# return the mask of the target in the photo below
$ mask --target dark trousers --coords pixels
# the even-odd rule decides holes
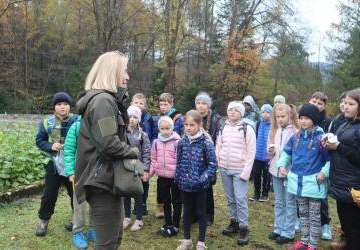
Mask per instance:
[[[338,201],[337,202],[337,209],[340,222],[342,228],[344,232],[347,245],[345,249],[348,250],[358,250],[360,246],[360,208],[353,203],[346,203]]]
[[[142,200],[143,204],[142,205],[143,212],[146,212],[147,210],[147,202],[149,190],[149,182],[142,182],[143,186],[144,192],[142,195]]]
[[[113,195],[112,193],[95,188],[87,190],[87,200],[90,206],[91,210],[90,216],[94,226],[96,233],[96,237],[95,250],[116,250],[120,246],[122,237],[122,219],[123,199],[119,196]]]
[[[138,195],[134,197],[133,197],[135,202],[134,207],[134,209],[137,221],[138,220],[142,220],[143,210],[143,202],[142,195]],[[131,216],[131,201],[132,197],[124,197],[124,203],[125,217],[130,218]]]
[[[73,188],[71,183],[67,177],[61,176],[57,173],[54,163],[51,160],[46,167],[45,180],[45,184],[42,198],[41,199],[41,203],[40,208],[38,212],[40,219],[45,220],[49,220],[53,214],[58,195],[59,190],[62,183],[66,187],[68,195],[69,195],[70,199],[71,208],[73,209],[73,205],[72,201],[73,195]]]
[[[206,222],[206,190],[202,190],[197,192],[189,192],[181,191],[182,198],[184,207],[183,219],[184,235],[184,239],[191,239],[190,231],[193,218],[193,212],[196,211],[199,224],[199,237],[198,241],[205,242],[205,235],[207,223]]]
[[[179,228],[180,221],[181,217],[182,205],[180,190],[179,189],[175,183],[173,178],[168,178],[158,177],[158,190],[160,191],[160,195],[164,204],[164,212],[165,226],[174,226],[178,228]],[[173,209],[173,214],[172,212]]]
[[[213,186],[211,185],[206,191],[206,207],[207,221],[208,221],[212,223],[214,222],[214,201],[213,190]]]
[[[270,189],[270,183],[268,167],[268,163],[263,161],[255,160],[254,163],[253,167],[254,181],[254,191],[255,195],[260,196],[261,194],[267,196]],[[262,188],[262,193],[261,190],[261,186]]]
[[[163,202],[159,189],[159,177],[157,180],[157,204],[163,204]]]
[[[329,224],[331,220],[330,215],[329,217],[329,212],[328,199],[322,199],[321,202],[321,224],[322,226],[326,224]]]

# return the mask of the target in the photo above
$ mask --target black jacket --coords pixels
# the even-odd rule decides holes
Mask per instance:
[[[336,151],[332,151],[330,171],[330,187],[329,192],[332,197],[342,202],[353,203],[353,201],[349,189],[353,188],[360,191],[360,120],[354,121],[345,120],[339,127],[336,132],[336,134],[340,143]]]

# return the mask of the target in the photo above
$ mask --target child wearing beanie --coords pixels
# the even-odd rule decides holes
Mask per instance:
[[[154,140],[151,149],[151,161],[149,173],[149,177],[151,177],[155,174],[158,176],[157,183],[158,192],[160,195],[164,204],[164,217],[165,223],[156,234],[165,237],[175,236],[179,231],[180,222],[182,207],[180,191],[177,184],[175,184],[174,180],[177,158],[177,145],[180,137],[174,130],[174,121],[168,116],[161,116],[158,122],[159,133],[158,138]]]
[[[281,103],[284,104],[286,103],[286,98],[282,95],[276,95],[274,98],[274,105]]]
[[[36,144],[39,149],[47,153],[50,160],[45,168],[46,170],[44,191],[39,211],[39,216],[40,222],[36,232],[36,236],[45,236],[47,232],[47,228],[51,217],[54,212],[55,205],[57,198],[59,189],[61,184],[64,184],[66,188],[72,204],[73,190],[72,184],[66,176],[63,162],[63,145],[68,131],[72,124],[78,119],[77,115],[73,115],[70,111],[71,98],[66,92],[59,92],[53,95],[52,102],[54,109],[54,113],[39,123],[38,130],[36,137]],[[72,222],[66,225],[66,229],[72,230]]]
[[[138,148],[139,152],[139,160],[143,163],[144,169],[144,175],[142,178],[142,182],[143,186],[148,185],[147,175],[149,170],[150,162],[150,151],[151,145],[147,133],[143,131],[139,125],[141,118],[141,110],[139,107],[131,105],[127,110],[129,118],[128,132],[127,135],[130,145]],[[134,197],[135,202],[134,209],[136,219],[130,229],[133,232],[141,230],[144,224],[142,219],[144,203],[142,195],[138,195]],[[123,230],[127,229],[131,224],[131,197],[124,197],[124,203],[125,217],[123,221]]]
[[[249,180],[254,161],[256,148],[256,136],[253,127],[244,122],[245,107],[242,102],[234,101],[229,103],[227,110],[227,114],[228,118],[218,136],[216,146],[216,153],[218,161],[218,165],[222,179],[223,188],[225,192],[228,203],[228,207],[230,216],[230,223],[227,228],[221,232],[225,235],[231,235],[239,233],[238,245],[245,245],[249,242],[247,193]]]
[[[321,140],[324,133],[322,129],[317,126],[319,119],[319,110],[315,105],[309,104],[304,104],[299,112],[299,116],[300,130],[290,138],[283,150],[278,161],[277,160],[276,166],[283,175],[287,176],[287,192],[297,196],[297,200],[301,225],[301,240],[293,243],[292,249],[316,249],[321,232],[320,206],[321,200],[327,198],[327,183],[326,179],[329,175],[330,155],[328,151],[321,146]]]
[[[270,187],[270,178],[268,170],[269,166],[268,164],[267,151],[267,147],[268,137],[271,125],[270,120],[273,109],[270,104],[264,104],[261,108],[261,119],[257,122],[256,127],[256,152],[254,164],[253,168],[254,186],[254,195],[248,199],[255,201],[259,201],[264,202],[268,201],[268,194]]]

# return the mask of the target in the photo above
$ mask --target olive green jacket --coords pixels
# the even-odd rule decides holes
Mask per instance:
[[[101,90],[89,90],[86,95],[77,102],[76,107],[80,115],[82,115],[82,120],[78,139],[75,178],[75,191],[79,204],[86,200],[86,190],[91,187],[111,192],[113,192],[113,179],[114,177],[113,164],[116,159],[135,159],[138,155],[138,149],[129,145],[126,134],[128,117],[125,108],[122,103],[125,94],[122,91],[117,94]]]

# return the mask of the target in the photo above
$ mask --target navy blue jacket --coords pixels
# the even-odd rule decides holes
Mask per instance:
[[[170,117],[170,118],[174,120],[174,131],[182,137],[184,133],[184,119],[181,114],[177,109],[173,108],[166,114],[161,114],[161,113],[154,117],[154,120],[153,133],[155,137],[156,135],[155,140],[158,136],[158,132],[159,134],[158,127],[158,122],[161,116],[166,115]],[[176,117],[177,117],[175,120],[173,119]]]
[[[155,138],[156,139],[158,135],[157,133],[153,133],[154,131],[154,121],[151,115],[146,111],[142,112],[141,121],[140,125],[143,130],[144,131],[145,131],[149,138],[150,142],[151,144]]]
[[[203,133],[200,137],[193,140],[191,140],[186,136],[178,142],[177,157],[177,164],[175,174],[175,181],[178,185],[180,190],[187,192],[196,192],[205,189],[209,187],[216,174],[217,164],[214,145]]]

